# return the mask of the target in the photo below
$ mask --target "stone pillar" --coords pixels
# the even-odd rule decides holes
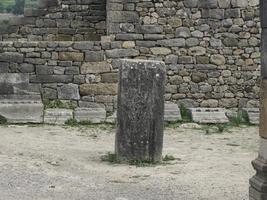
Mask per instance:
[[[125,60],[121,60],[119,72],[119,81],[118,100],[117,121],[118,125],[117,130],[115,150],[117,159],[123,161],[130,161],[135,160],[142,161],[159,162],[162,158],[163,135],[164,123],[164,104],[165,82],[166,71],[164,62],[155,61],[137,60],[123,59]]]
[[[256,171],[256,175],[250,179],[249,200],[267,200],[267,11],[267,0],[261,0],[260,2],[261,24],[262,28],[261,43],[261,66],[262,66],[261,70],[262,78],[261,82],[260,103],[260,125],[259,129],[260,139],[260,146],[258,158],[251,162],[253,166]]]

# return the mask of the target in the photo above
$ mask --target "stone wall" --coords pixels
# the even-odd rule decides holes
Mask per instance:
[[[122,40],[133,41],[135,48],[139,50],[141,58],[163,60],[168,65],[168,79],[166,99],[179,102],[183,102],[191,106],[214,107],[258,107],[258,102],[260,59],[259,46],[260,38],[259,9],[258,11],[259,0],[198,0],[164,1],[159,0],[155,1],[149,0],[145,1],[139,0],[129,1],[115,0],[111,0],[108,7],[112,8],[109,12],[108,18],[113,22],[108,22],[108,32],[115,35],[117,40]]]
[[[9,94],[28,94],[41,92],[44,101],[58,99],[71,104],[75,107],[79,106],[82,107],[105,107],[107,111],[114,111],[116,106],[117,84],[117,76],[118,62],[115,58],[122,58],[127,57],[132,58],[139,55],[139,51],[132,48],[127,48],[127,42],[120,43],[107,41],[97,42],[90,41],[86,42],[51,42],[47,41],[39,42],[9,42],[0,42],[0,47],[3,52],[0,55],[0,94],[4,95]]]
[[[49,41],[65,41],[94,40],[92,41],[100,40],[100,36],[106,34],[106,0],[84,0],[80,1],[74,0],[63,0],[56,4],[57,0],[53,0],[50,4],[45,4],[46,0],[41,2],[39,8],[26,8],[24,11],[24,16],[13,16],[8,20],[2,21],[0,28],[0,40],[19,40],[42,41],[46,40]]]
[[[166,100],[185,104],[191,107],[224,107],[228,108],[245,107],[258,107],[260,56],[259,50],[260,32],[258,4],[258,0],[182,0],[178,1],[148,0],[108,0],[106,13],[107,35],[97,42],[1,42],[0,48],[0,66],[2,71],[10,73],[28,73],[32,84],[41,86],[43,99],[68,99],[83,107],[85,102],[94,102],[106,105],[108,111],[114,110],[116,98],[117,58],[131,57],[131,58],[161,60],[166,63],[168,76],[166,88]],[[19,53],[20,57],[12,57],[15,52]],[[89,1],[69,1],[64,2],[85,2]]]

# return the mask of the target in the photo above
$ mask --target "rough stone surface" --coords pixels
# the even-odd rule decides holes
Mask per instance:
[[[164,113],[164,121],[167,122],[174,122],[178,121],[182,119],[181,116],[180,110],[177,104],[172,103],[168,102],[166,102],[164,108],[165,106]]]
[[[47,109],[45,110],[44,119],[44,123],[49,124],[51,124],[64,125],[67,120],[72,119],[73,119],[73,111],[69,109],[60,109],[56,108],[58,109]]]
[[[264,138],[267,138],[267,122],[266,124],[267,116],[267,92],[266,94],[267,88],[267,80],[265,79],[263,80],[262,80],[261,84],[260,101],[260,124],[259,128],[260,136]]]
[[[109,63],[105,62],[87,62],[89,63],[84,63],[81,67],[81,74],[96,74],[101,73],[110,72],[111,68],[111,65]]]
[[[106,112],[104,108],[100,108],[101,107],[97,108],[79,108],[75,109],[74,114],[74,119],[75,119],[80,122],[83,121],[84,121],[96,124],[98,123],[105,122],[106,116]]]
[[[225,123],[229,122],[228,118],[227,118],[225,113],[226,113],[224,109],[218,108],[191,108],[189,109],[192,117],[192,119],[194,122],[203,123],[210,123],[214,124],[221,123]]]
[[[60,52],[59,55],[59,60],[61,60],[66,61],[64,60],[71,61],[83,61],[84,59],[84,55],[83,53],[69,52]]]
[[[106,123],[112,123],[113,124],[117,122],[117,112],[114,112],[114,113],[106,118]]]
[[[247,113],[249,120],[250,123],[252,124],[256,124],[258,125],[260,120],[259,117],[260,117],[260,113],[259,108],[244,108],[243,110]]]
[[[12,73],[0,73],[0,94],[4,95],[5,94],[22,94],[26,92],[29,88],[29,76],[28,74]]]
[[[1,95],[0,98],[0,115],[1,115],[6,118],[9,123],[42,123],[43,121],[43,109],[44,107],[42,103],[41,99],[39,95]]]
[[[58,97],[59,99],[68,100],[79,100],[80,98],[79,89],[78,85],[70,83],[71,84],[66,84],[61,86],[61,87],[58,88]]]
[[[161,161],[162,157],[163,128],[164,112],[164,98],[165,66],[163,62],[152,61],[132,60],[126,59],[121,61],[121,65],[119,71],[119,82],[117,120],[118,125],[117,130],[115,152],[119,160],[140,160]]]
[[[117,84],[108,84],[101,83],[97,84],[84,84],[80,86],[80,94],[84,96],[87,95],[116,95],[117,93]]]

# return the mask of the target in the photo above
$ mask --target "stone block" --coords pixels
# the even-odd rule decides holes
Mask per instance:
[[[0,62],[9,62],[18,63],[22,63],[24,58],[24,55],[20,53],[14,52],[3,52],[5,53],[0,53]]]
[[[82,96],[91,95],[116,95],[117,93],[118,88],[117,84],[101,83],[97,84],[84,84],[80,85],[80,93]]]
[[[59,99],[70,100],[79,100],[80,98],[79,89],[78,85],[70,83],[71,84],[66,84],[61,86],[61,87],[58,88],[58,97]]]
[[[29,76],[28,74],[18,73],[0,73],[0,94],[20,94],[24,93],[28,90],[29,84]]]
[[[140,54],[138,50],[134,49],[113,49],[111,50],[106,50],[106,56],[109,58],[117,58],[130,57],[134,57],[139,55]]]
[[[139,21],[139,16],[137,12],[131,11],[108,11],[107,14],[108,18],[110,23],[138,23]]]
[[[75,42],[73,46],[74,49],[83,50],[92,50],[94,46],[94,42],[90,41],[83,41],[81,42]]]
[[[175,38],[177,39],[172,39],[160,40],[156,43],[159,45],[165,47],[185,47],[185,39],[183,38]]]
[[[243,108],[243,110],[247,113],[249,121],[251,124],[259,124],[259,120],[260,114],[259,108]]]
[[[44,119],[44,123],[49,124],[51,124],[64,125],[67,120],[72,119],[73,119],[73,110],[69,109],[60,109],[57,108],[53,109],[47,109],[45,110]]]
[[[139,25],[136,27],[137,31],[138,32],[144,34],[155,34],[159,33],[159,34],[163,32],[163,26],[157,25]]]
[[[111,64],[108,63],[104,61],[102,62],[85,62],[81,67],[81,74],[95,74],[109,72],[111,71]]]
[[[33,83],[71,83],[73,80],[73,76],[71,75],[39,75],[35,76],[37,75],[32,75],[30,78],[30,82]]]
[[[118,81],[118,73],[105,73],[101,75],[101,81],[104,83],[117,83]]]
[[[184,3],[185,7],[192,8],[199,6],[198,5],[198,0],[185,0]]]
[[[92,123],[97,124],[95,123],[100,123],[105,122],[106,116],[106,110],[103,108],[98,107],[94,108],[76,108],[74,112],[74,119],[75,119],[80,122],[83,121],[91,122]]]
[[[1,95],[0,98],[0,115],[4,116],[10,124],[11,123],[42,123],[43,121],[43,109],[44,107],[42,103],[40,95]]]
[[[85,61],[92,62],[96,62],[103,61],[104,59],[104,52],[102,51],[89,51],[85,53]]]
[[[155,55],[166,55],[171,54],[171,50],[169,48],[161,47],[153,47],[152,49],[151,47],[151,52]]]
[[[233,7],[246,8],[248,5],[248,0],[232,0],[231,3]]]
[[[199,4],[198,2],[199,8],[207,8],[208,9],[213,8],[217,8],[218,4],[217,5],[217,0],[199,0]]]
[[[164,117],[164,121],[167,122],[174,122],[178,121],[182,119],[181,115],[180,110],[177,104],[168,102],[169,103],[165,103]]]
[[[214,124],[221,123],[225,123],[229,122],[229,121],[226,115],[226,111],[224,109],[220,108],[190,108],[189,110],[191,114],[192,118],[193,121],[199,123],[207,123]]]
[[[84,53],[70,52],[59,52],[59,60],[68,61],[83,61],[84,59]]]

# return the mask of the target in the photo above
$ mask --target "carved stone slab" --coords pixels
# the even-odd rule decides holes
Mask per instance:
[[[165,63],[157,61],[137,60],[123,59],[125,60],[121,60],[121,65],[119,69],[119,79],[118,102],[118,116],[117,121],[118,125],[116,139],[116,154],[118,159],[128,161],[132,160],[161,161],[162,159],[163,132],[164,112],[165,75],[166,74]]]
[[[51,124],[64,125],[67,120],[72,119],[73,119],[73,110],[69,109],[46,109],[45,112],[44,119],[44,123]]]
[[[192,118],[193,121],[199,123],[209,123],[213,124],[220,123],[225,123],[229,122],[229,119],[227,118],[225,109],[221,108],[192,108],[188,109],[190,110]]]
[[[165,104],[164,117],[164,121],[167,122],[173,122],[178,121],[182,119],[181,116],[180,110],[177,104],[169,102],[166,102]]]
[[[4,95],[0,96],[0,115],[4,116],[10,124],[11,123],[42,123],[43,121],[43,108],[44,108],[43,104],[39,95],[28,96],[28,95]]]
[[[260,114],[259,108],[243,108],[244,111],[248,114],[249,122],[252,124],[259,124],[259,120]]]
[[[76,108],[74,112],[74,119],[75,119],[80,122],[83,121],[87,121],[93,123],[98,123],[105,122],[106,116],[106,110],[104,108],[100,108],[100,107],[98,108]]]

